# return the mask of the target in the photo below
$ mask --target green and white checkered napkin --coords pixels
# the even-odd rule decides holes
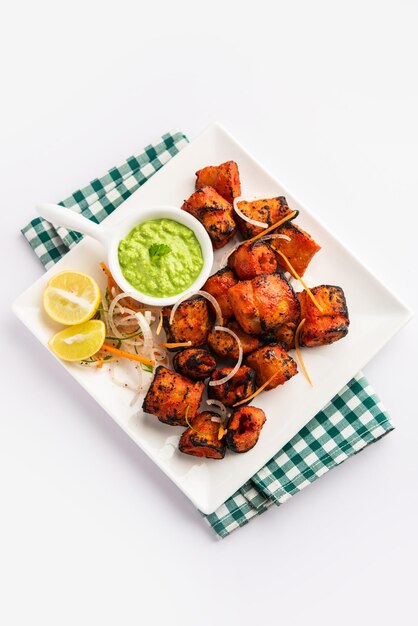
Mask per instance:
[[[360,373],[354,378],[280,451],[214,513],[204,517],[220,537],[224,537],[256,516],[264,512],[273,504],[278,506],[331,469],[393,429],[389,417],[364,376]],[[62,202],[62,206],[81,213],[95,222],[102,221],[188,143],[187,137],[181,132],[173,132],[164,135],[155,143],[146,147],[141,154],[128,158],[122,165],[113,168],[102,177],[94,180]],[[21,231],[46,269],[51,267],[81,239],[81,235],[53,225],[41,218],[35,218]]]

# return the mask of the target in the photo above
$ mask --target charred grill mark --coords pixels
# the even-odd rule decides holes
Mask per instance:
[[[163,325],[167,338],[167,342],[181,342],[190,341],[192,346],[200,346],[205,344],[210,330],[209,311],[206,301],[201,295],[196,298],[182,302],[176,311],[172,325],[170,319],[172,307],[164,307],[162,311],[163,317]],[[169,348],[170,351],[175,351],[179,348]]]
[[[156,368],[155,376],[144,399],[142,407],[145,412],[156,415],[160,421],[172,425],[186,425],[185,417],[186,407],[189,406],[189,413],[190,417],[195,416],[200,402],[204,387],[204,384],[200,382],[194,382],[185,377],[162,366]]]
[[[318,310],[307,296],[306,291],[299,294],[300,303],[302,308],[302,316],[305,320],[300,337],[300,344],[304,346],[311,347],[325,345],[335,342],[347,335],[350,322],[347,307],[345,296],[343,290],[339,287],[331,285],[320,285],[312,289],[312,293],[320,302],[322,307],[322,311]]]
[[[275,343],[264,346],[253,352],[246,358],[246,363],[256,371],[256,381],[258,386],[262,386],[269,378],[273,378],[266,389],[271,389],[284,383],[297,373],[297,367],[295,361],[287,353],[280,343]]]
[[[235,233],[236,229],[236,224],[233,215],[233,206],[214,189],[208,185],[204,185],[193,193],[188,200],[183,203],[182,209],[187,211],[196,217],[204,226],[211,238],[213,244],[215,248],[219,248],[225,245]]]
[[[181,452],[195,456],[218,459],[224,458],[226,447],[224,439],[219,440],[217,424],[211,421],[216,414],[212,412],[206,411],[197,415],[191,424],[192,428],[187,428],[181,436],[179,444],[179,448]]]
[[[226,406],[232,406],[234,403],[244,399],[249,396],[255,391],[256,387],[255,381],[256,377],[255,371],[246,366],[242,366],[234,376],[234,377],[225,383],[217,386],[208,386],[208,397],[219,400]],[[215,370],[211,376],[211,380],[219,380],[227,375],[231,370],[231,368],[224,368],[219,370]]]
[[[194,380],[202,380],[210,375],[216,368],[216,360],[207,349],[199,349],[189,348],[176,353],[173,359],[173,368],[179,373]]]

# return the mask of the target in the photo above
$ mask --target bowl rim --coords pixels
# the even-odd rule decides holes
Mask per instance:
[[[191,294],[200,289],[210,275],[213,264],[213,249],[211,240],[205,228],[194,216],[180,208],[167,205],[157,205],[146,209],[139,209],[123,219],[117,224],[112,227],[112,236],[108,245],[107,255],[109,268],[118,286],[140,302],[147,305],[159,307],[172,305],[187,294]],[[164,218],[171,219],[185,225],[193,231],[200,244],[204,261],[203,266],[196,280],[185,290],[172,296],[160,297],[145,294],[134,288],[123,275],[118,261],[118,249],[120,241],[138,224],[151,220]]]

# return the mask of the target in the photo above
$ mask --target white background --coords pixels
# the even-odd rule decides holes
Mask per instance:
[[[19,232],[38,201],[57,201],[170,129],[178,126],[192,138],[212,120],[219,120],[412,307],[416,309],[418,93],[417,80],[417,1],[408,0],[379,1],[209,2],[46,2],[11,2],[2,18],[0,49],[2,66],[1,127],[2,224],[1,393],[0,448],[0,563],[1,585],[0,620],[3,625],[165,624],[184,625],[279,623],[297,625],[413,623],[416,607],[418,428],[416,401],[417,325],[414,319],[365,369],[398,427],[395,432],[325,476],[281,508],[270,511],[220,542],[185,498],[51,358],[10,313],[10,302],[43,271]]]

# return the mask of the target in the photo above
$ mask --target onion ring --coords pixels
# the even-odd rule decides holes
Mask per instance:
[[[235,365],[232,369],[230,373],[221,379],[217,380],[212,380],[208,383],[210,387],[211,386],[217,386],[223,384],[227,382],[236,374],[240,367],[242,363],[243,357],[243,349],[242,344],[239,338],[233,331],[228,328],[221,326],[215,326],[214,329],[216,331],[222,331],[227,333],[231,335],[236,341],[238,345],[239,353],[237,361]]]

